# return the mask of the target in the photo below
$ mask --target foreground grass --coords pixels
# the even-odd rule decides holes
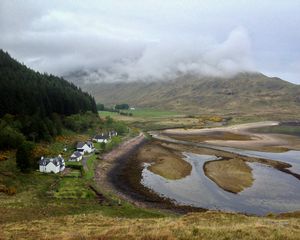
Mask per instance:
[[[190,240],[196,239],[211,240],[220,239],[224,240],[235,239],[245,239],[249,240],[266,239],[280,239],[284,240],[291,239],[299,239],[300,233],[300,218],[292,218],[267,217],[263,218],[255,217],[249,217],[243,215],[215,212],[189,214],[181,217],[174,217],[139,219],[118,218],[106,217],[101,214],[94,213],[69,216],[54,217],[33,221],[23,221],[12,223],[5,223],[0,225],[1,230],[0,238],[5,239],[99,239],[103,240],[118,239],[124,239],[129,240],[133,239],[150,240],[171,240],[175,239]]]

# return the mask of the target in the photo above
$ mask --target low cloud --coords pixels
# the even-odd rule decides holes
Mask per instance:
[[[77,74],[79,80],[96,82],[109,81],[166,80],[180,75],[191,74],[199,76],[209,76],[226,77],[241,72],[251,71],[280,72],[277,66],[274,70],[271,63],[275,58],[259,54],[265,52],[277,52],[276,38],[270,42],[266,33],[265,25],[261,24],[251,24],[263,14],[265,24],[272,18],[272,12],[276,13],[279,9],[283,12],[294,8],[287,8],[283,3],[270,9],[270,16],[263,11],[257,11],[257,5],[248,3],[249,6],[230,3],[221,6],[216,0],[209,3],[201,3],[192,0],[189,4],[184,4],[180,1],[167,1],[163,3],[132,1],[122,3],[113,0],[108,3],[100,4],[96,1],[88,0],[85,4],[72,1],[44,1],[38,4],[34,1],[3,0],[0,4],[0,47],[8,51],[16,58],[38,71],[51,73],[63,76],[71,76]],[[299,60],[298,51],[294,51],[294,55],[290,62],[279,62],[283,66]],[[293,45],[287,44],[282,46],[281,50],[278,54],[285,55],[284,47]],[[281,18],[277,29],[285,30],[279,25],[284,23]],[[264,69],[256,66],[257,59],[262,59],[259,63]],[[261,7],[269,9],[270,4],[265,4]],[[250,18],[245,17],[245,11],[249,14]],[[264,45],[259,46],[259,38]]]
[[[92,68],[86,68],[87,75],[84,77],[85,81],[89,81],[93,82],[98,81],[111,81],[165,80],[171,79],[181,75],[191,74],[198,76],[207,76],[228,77],[240,72],[251,71],[255,70],[254,64],[251,55],[251,44],[247,32],[242,28],[237,28],[230,33],[227,39],[223,42],[219,43],[212,39],[203,38],[189,39],[161,39],[155,42],[149,43],[134,54],[129,54],[124,58],[114,59],[104,68],[100,65],[96,65]]]

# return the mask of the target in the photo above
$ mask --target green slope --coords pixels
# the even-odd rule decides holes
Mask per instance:
[[[232,78],[203,78],[188,76],[175,79],[171,81],[149,82],[109,83],[98,83],[81,85],[83,88],[88,91],[95,97],[96,101],[109,105],[113,105],[117,103],[125,102],[138,107],[147,107],[188,112],[238,114],[247,114],[251,113],[262,114],[272,113],[292,115],[300,112],[300,86],[282,80],[278,78],[271,78],[259,73],[241,73]]]

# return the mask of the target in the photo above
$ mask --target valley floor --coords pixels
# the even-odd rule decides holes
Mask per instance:
[[[99,159],[95,156],[87,160],[86,167],[88,171],[86,176],[88,185],[94,186],[98,192],[102,193],[106,199],[100,203],[98,198],[72,199],[64,199],[62,195],[57,198],[50,197],[51,194],[59,195],[62,187],[68,193],[69,182],[74,178],[69,178],[33,173],[29,179],[24,176],[15,176],[15,166],[9,166],[8,172],[20,182],[27,179],[20,192],[13,196],[0,195],[0,240],[9,239],[95,239],[103,240],[109,239],[171,240],[175,239],[188,240],[198,239],[209,240],[220,239],[224,240],[235,239],[246,239],[250,240],[265,239],[299,239],[300,233],[300,212],[275,215],[271,214],[265,217],[247,216],[243,214],[229,213],[214,211],[205,211],[197,212],[192,208],[176,208],[174,204],[165,199],[160,199],[148,190],[145,198],[141,199],[126,188],[128,182],[119,181],[125,179],[135,182],[140,180],[138,162],[135,162],[135,158],[130,158],[131,169],[122,175],[118,175],[123,163],[126,167],[128,157],[147,140],[142,134],[124,142],[116,148]],[[159,156],[151,171],[158,173],[163,169],[164,177],[172,179],[180,178],[188,174],[190,169],[177,159],[176,152],[171,158]],[[157,150],[159,155],[166,149],[177,149],[176,145],[169,142],[162,142],[162,149]],[[165,173],[174,159],[178,160],[173,171]],[[191,148],[189,146],[181,146],[180,151]],[[4,166],[2,173],[6,174],[7,166]],[[224,157],[233,157],[228,152]],[[65,182],[61,187],[58,181]],[[143,189],[139,189],[141,194],[145,193]],[[156,203],[162,201],[162,206]],[[213,150],[206,149],[207,153]],[[148,155],[146,150],[143,155]],[[160,207],[166,209],[161,211]],[[117,188],[116,183],[121,187]],[[184,168],[184,172],[179,171]],[[130,175],[130,180],[126,174]],[[96,182],[91,182],[92,178]]]

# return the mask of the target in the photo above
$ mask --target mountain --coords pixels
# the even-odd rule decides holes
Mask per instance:
[[[289,114],[300,113],[300,86],[288,82],[277,78],[271,78],[260,73],[240,73],[233,77],[229,78],[200,77],[190,76],[180,77],[170,81],[142,82],[96,83],[87,83],[82,85],[83,88],[94,96],[97,102],[107,105],[113,105],[119,103],[126,103],[138,107],[145,107],[174,110],[190,113],[239,114],[269,114],[267,113]]]
[[[43,74],[34,71],[22,64],[11,58],[9,54],[0,49],[0,87],[1,91],[0,98],[0,117],[7,113],[15,115],[32,115],[38,113],[42,116],[50,116],[53,112],[62,115],[69,115],[81,112],[90,111],[96,112],[96,105],[92,96],[84,92],[73,84],[61,78],[51,75]]]

